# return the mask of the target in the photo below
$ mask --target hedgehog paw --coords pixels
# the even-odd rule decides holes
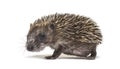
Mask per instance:
[[[57,59],[55,57],[51,56],[47,56],[44,58],[49,59]]]

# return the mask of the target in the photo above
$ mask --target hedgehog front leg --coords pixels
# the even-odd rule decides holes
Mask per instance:
[[[62,46],[59,46],[59,48],[55,50],[53,54],[51,55],[53,56],[47,56],[44,58],[49,59],[55,59],[59,57],[61,55],[63,48]]]

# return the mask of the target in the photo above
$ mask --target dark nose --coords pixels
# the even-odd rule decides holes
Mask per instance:
[[[29,51],[31,51],[35,48],[32,46],[28,46],[27,49]]]

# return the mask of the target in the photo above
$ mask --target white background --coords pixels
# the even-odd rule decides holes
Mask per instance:
[[[52,69],[89,69],[87,68],[94,69],[120,69],[120,44],[120,4],[119,0],[0,0],[0,69],[47,69],[47,68]],[[102,31],[103,37],[103,42],[102,44],[98,46],[97,50],[98,54],[96,60],[86,60],[74,58],[75,59],[69,58],[71,57],[67,58],[65,55],[59,57],[61,58],[54,60],[46,60],[43,58],[46,54],[50,55],[54,51],[49,48],[47,48],[43,51],[36,53],[27,52],[25,49],[25,46],[26,36],[29,29],[29,24],[33,22],[34,22],[35,19],[39,18],[44,15],[53,14],[57,12],[60,13],[71,13],[88,16],[92,18],[93,20],[97,22],[100,27]]]

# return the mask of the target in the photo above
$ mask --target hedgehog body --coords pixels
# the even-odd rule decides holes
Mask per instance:
[[[27,47],[28,51],[33,45],[35,48],[36,44],[34,43],[37,43],[38,47],[37,46],[35,50],[37,50],[37,48],[45,47],[45,45],[47,45],[54,49],[56,49],[55,50],[52,56],[47,57],[45,58],[53,59],[57,58],[61,53],[69,54],[70,55],[74,55],[86,58],[95,58],[96,54],[96,46],[102,41],[102,37],[101,32],[96,23],[91,19],[87,17],[83,16],[81,16],[73,14],[69,14],[65,13],[67,14],[56,14],[50,15],[43,17],[40,19],[38,19],[31,25],[30,30],[28,34]],[[42,36],[41,34],[42,32]],[[30,41],[30,45],[29,43]],[[38,36],[40,37],[37,37]],[[34,44],[31,44],[32,43]]]

